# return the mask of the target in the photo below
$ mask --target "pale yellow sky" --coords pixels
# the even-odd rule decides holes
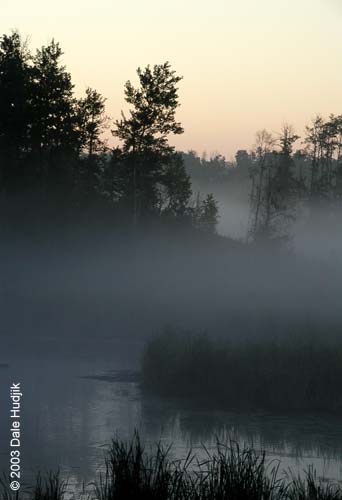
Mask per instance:
[[[113,118],[119,118],[121,109],[125,109],[123,87],[126,80],[135,80],[136,67],[170,61],[177,73],[184,76],[180,89],[181,106],[177,115],[185,129],[185,133],[173,141],[177,148],[221,153],[231,158],[237,149],[248,148],[252,145],[256,131],[262,127],[277,132],[284,122],[292,123],[300,135],[315,114],[342,113],[342,0],[175,0],[171,1],[151,0],[134,0],[124,2],[111,0],[61,0],[54,2],[44,0],[0,0],[1,33],[6,33],[15,28],[30,38],[32,49],[45,44],[53,37],[60,42],[65,53],[64,61],[73,77],[77,94],[81,95],[88,85],[94,87],[107,98],[107,112]]]

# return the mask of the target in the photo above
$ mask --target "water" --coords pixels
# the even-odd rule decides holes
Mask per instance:
[[[253,445],[256,449],[266,449],[268,460],[281,460],[280,471],[290,469],[299,474],[309,465],[313,465],[319,476],[324,476],[335,481],[342,477],[342,427],[340,419],[336,417],[258,414],[239,414],[231,412],[197,411],[183,403],[143,397],[134,373],[138,367],[141,343],[108,342],[95,346],[84,343],[71,342],[63,346],[58,342],[49,342],[49,350],[44,343],[31,355],[27,349],[13,351],[13,346],[0,361],[10,363],[9,368],[0,368],[0,469],[8,472],[10,411],[9,389],[11,382],[21,382],[24,395],[22,401],[22,438],[21,442],[23,482],[31,482],[37,471],[61,470],[62,475],[69,478],[69,489],[82,489],[83,484],[93,480],[103,468],[106,448],[114,434],[118,433],[123,438],[129,438],[137,427],[148,444],[162,440],[165,444],[174,443],[171,452],[176,458],[184,457],[190,448],[199,453],[203,442],[210,448],[215,445],[215,435],[224,436],[230,435],[240,442]]]

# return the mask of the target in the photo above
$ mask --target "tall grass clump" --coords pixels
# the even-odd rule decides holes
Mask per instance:
[[[310,467],[307,471],[304,479],[299,477],[293,477],[288,489],[287,500],[342,500],[342,491],[340,485],[328,483],[321,479],[317,479],[315,471]]]
[[[61,479],[60,473],[58,470],[56,473],[50,472],[43,478],[39,472],[37,476],[35,485],[32,492],[32,500],[64,500],[65,495],[67,487],[67,482]]]
[[[148,500],[342,500],[342,488],[318,479],[310,468],[304,478],[279,474],[279,462],[266,462],[265,452],[259,453],[251,448],[242,446],[231,440],[225,443],[218,442],[212,452],[203,447],[203,460],[191,453],[183,460],[172,460],[169,454],[170,448],[163,449],[159,444],[149,455],[142,446],[137,432],[131,441],[125,443],[119,439],[113,440],[106,463],[106,471],[95,484],[95,496],[93,500],[124,500],[129,499]]]
[[[151,339],[145,347],[142,363],[142,387],[146,391],[160,396],[182,398],[197,404],[226,409],[262,409],[280,411],[310,411],[342,413],[342,341],[337,339],[328,341],[299,338],[276,340],[268,339],[228,342],[213,339],[206,335],[184,334],[167,331]]]
[[[253,450],[246,448],[240,448],[237,443],[221,444],[217,442],[216,450],[211,452],[204,448],[206,458],[202,461],[190,452],[184,460],[172,460],[169,455],[170,448],[164,449],[159,444],[152,455],[148,454],[141,445],[139,435],[135,434],[131,442],[126,443],[117,439],[113,440],[106,463],[106,471],[95,484],[96,500],[122,500],[130,498],[140,500],[240,500],[282,500],[285,489],[282,482],[277,479],[278,467],[271,469],[265,464],[265,453],[259,455]]]
[[[89,484],[90,489],[85,497],[89,500],[342,500],[342,486],[332,484],[316,478],[315,472],[310,468],[302,479],[291,474],[279,476],[279,462],[267,462],[264,452],[259,453],[251,448],[242,446],[231,440],[221,444],[218,440],[213,452],[203,447],[201,457],[190,452],[184,460],[173,460],[170,454],[170,447],[164,448],[159,444],[147,452],[142,444],[138,432],[128,442],[115,438],[112,442],[105,463],[105,472],[100,474],[98,480]],[[38,473],[35,486],[20,490],[20,494],[10,491],[8,478],[4,475],[0,481],[0,500],[67,500],[84,500],[84,493],[66,494],[67,482],[61,479],[60,474],[49,473],[44,478]]]
[[[213,453],[207,451],[208,459],[198,465],[196,472],[199,481],[196,487],[198,498],[202,500],[222,500],[229,499],[240,500],[244,499],[267,500],[280,500],[285,498],[286,487],[282,481],[278,478],[278,471],[279,465],[266,464],[264,452],[259,454],[252,449],[244,447],[241,449],[238,443],[231,441],[227,444],[222,444],[218,442],[215,452]]]
[[[11,490],[9,485],[10,483],[9,477],[5,474],[3,474],[0,478],[0,499],[3,500],[20,500],[20,492],[18,491],[15,492]]]
[[[15,492],[10,489],[10,484],[11,480],[4,474],[0,480],[0,500],[64,500],[67,486],[67,482],[62,479],[59,471],[55,472],[49,472],[44,477],[38,472],[34,486],[28,486],[22,485],[20,489]]]
[[[106,462],[106,471],[95,484],[96,496],[97,500],[139,499],[144,500],[186,500],[190,494],[190,485],[187,474],[188,461],[172,461],[169,457],[170,448],[165,448],[159,443],[154,453],[148,454],[141,443],[139,434],[135,433],[133,439],[127,443],[117,439],[113,439]]]

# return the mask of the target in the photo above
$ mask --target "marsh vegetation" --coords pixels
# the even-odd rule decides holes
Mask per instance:
[[[172,446],[164,446],[160,443],[147,450],[142,443],[137,432],[130,441],[124,441],[117,437],[113,439],[105,459],[104,470],[94,481],[90,482],[80,495],[73,496],[74,499],[86,498],[90,500],[125,500],[129,498],[137,500],[291,500],[340,500],[342,496],[342,489],[339,485],[327,482],[322,478],[317,478],[315,473],[310,467],[303,477],[294,476],[290,471],[280,472],[281,463],[267,461],[264,452],[258,452],[248,447],[241,447],[231,439],[225,443],[217,442],[216,449],[211,452],[202,448],[204,459],[191,452],[183,459],[172,459]],[[70,496],[67,481],[61,478],[60,474],[50,472],[43,477],[38,473],[35,486],[27,487],[23,493],[12,493],[8,487],[8,482],[5,476],[0,480],[0,489],[2,500],[63,500]]]
[[[207,335],[183,334],[168,330],[152,338],[146,345],[142,365],[143,390],[165,397],[182,398],[200,406],[233,410],[237,409],[268,410],[286,412],[292,411],[331,412],[342,412],[342,397],[340,389],[342,382],[342,343],[338,337],[324,340],[304,335],[302,331],[300,337],[294,335],[283,338],[259,338],[240,341],[236,339],[231,341],[214,339]]]

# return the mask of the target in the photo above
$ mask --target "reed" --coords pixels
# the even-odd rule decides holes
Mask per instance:
[[[15,492],[11,490],[9,485],[11,481],[4,473],[0,479],[0,500],[64,500],[68,482],[62,479],[59,471],[55,472],[49,472],[43,477],[40,472],[37,474],[35,484],[32,486],[23,485],[19,490]]]
[[[90,484],[86,497],[90,500],[244,500],[342,500],[342,489],[340,485],[328,483],[318,478],[310,467],[303,478],[290,474],[279,475],[280,464],[276,462],[268,462],[264,452],[259,453],[251,448],[240,445],[231,439],[224,443],[217,441],[216,446],[212,451],[204,448],[200,458],[191,452],[182,460],[172,459],[171,446],[163,447],[160,443],[147,451],[142,443],[139,435],[136,431],[131,440],[124,441],[117,437],[112,440],[105,462],[105,472],[99,474],[98,478]],[[67,492],[67,484],[58,473],[49,473],[44,477],[39,473],[33,487],[20,490],[20,494],[11,492],[8,486],[9,482],[5,474],[0,480],[0,500],[66,500],[70,498],[74,500],[84,500],[85,493],[80,494]]]
[[[206,335],[188,335],[167,331],[150,339],[145,348],[142,364],[142,388],[147,393],[151,393],[164,397],[180,398],[197,405],[226,409],[247,409],[281,411],[309,411],[342,413],[342,341],[337,339],[328,341],[292,337],[291,339],[274,340],[264,339],[230,343],[220,340],[214,340]]]

